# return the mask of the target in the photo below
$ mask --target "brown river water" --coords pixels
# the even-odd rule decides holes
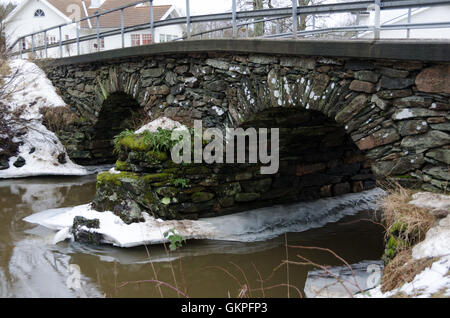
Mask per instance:
[[[337,223],[299,233],[291,233],[261,242],[237,242],[194,240],[188,241],[178,252],[170,253],[161,245],[125,249],[108,246],[88,246],[68,241],[53,246],[52,242],[55,232],[23,221],[24,217],[43,210],[80,205],[91,201],[95,193],[95,176],[77,178],[69,177],[36,178],[15,180],[0,180],[0,297],[177,297],[176,289],[190,297],[237,297],[244,286],[246,296],[261,297],[288,297],[287,282],[291,285],[289,296],[298,297],[303,291],[308,271],[312,270],[314,266],[290,264],[288,272],[285,265],[279,266],[286,258],[285,237],[290,245],[312,246],[330,248],[350,263],[380,259],[383,251],[383,235],[381,226],[362,220],[372,216],[373,212],[369,211],[346,217]],[[322,251],[287,248],[289,260],[299,262],[298,254],[322,265],[343,265],[340,261],[329,253]],[[165,283],[160,288],[156,288],[155,280]]]

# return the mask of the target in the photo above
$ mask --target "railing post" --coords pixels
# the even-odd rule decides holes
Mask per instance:
[[[96,29],[97,45],[97,50],[99,53],[100,49],[100,16],[98,15],[96,17]],[[99,13],[97,11],[96,14],[98,14]]]
[[[62,28],[63,27],[59,26],[59,44],[60,58],[64,57],[63,56],[62,41]]]
[[[76,22],[76,35],[77,51],[77,55],[80,55],[80,46],[79,31],[79,22]]]
[[[150,19],[151,33],[152,43],[155,43],[155,38],[154,21],[154,15],[153,4],[153,0],[150,0]]]
[[[380,20],[380,16],[381,0],[375,0],[375,12],[374,31],[374,38],[375,40],[379,40],[380,38],[380,24],[381,26]]]
[[[232,0],[232,37],[235,38],[236,38],[237,34],[237,28],[236,13],[237,9],[236,0]]]
[[[312,27],[314,31],[316,28],[316,19],[314,14],[312,17]]]
[[[47,31],[44,31],[44,45],[45,53],[45,57],[48,58],[48,48],[47,35]]]
[[[121,9],[120,17],[121,19],[121,34],[122,48],[126,47],[125,46],[125,42],[124,29],[124,9]]]
[[[26,43],[25,38],[24,36],[23,38],[21,38],[19,42],[20,44],[19,49],[20,57],[22,60],[22,52],[24,43]]]
[[[293,22],[292,26],[293,38],[296,39],[297,39],[297,21],[297,0],[292,0],[292,16]]]
[[[186,25],[187,39],[190,39],[191,37],[191,32],[190,15],[190,0],[186,0]]]
[[[34,57],[34,34],[31,35],[32,43],[32,57]]]
[[[410,24],[411,22],[411,15],[412,11],[410,7],[408,10],[408,18],[407,23]],[[407,37],[409,40],[410,36],[410,28],[407,28]]]
[[[246,32],[245,33],[247,39],[249,36],[249,24],[246,24]]]
[[[277,19],[276,22],[276,33],[277,35],[280,34],[280,20]]]

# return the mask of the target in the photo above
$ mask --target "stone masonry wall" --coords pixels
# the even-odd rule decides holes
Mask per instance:
[[[252,116],[266,109],[292,108],[306,110],[316,110],[343,128],[357,146],[371,162],[372,171],[378,179],[391,178],[432,191],[445,191],[449,179],[450,149],[450,65],[409,61],[343,59],[337,58],[277,56],[215,53],[154,56],[116,60],[109,62],[52,67],[46,66],[47,74],[69,105],[93,127],[99,120],[104,103],[113,93],[122,92],[128,94],[154,119],[165,116],[189,125],[196,119],[202,119],[205,127],[236,127],[252,121]],[[86,142],[80,135],[76,145],[76,151],[86,151],[86,157],[94,150],[84,149]]]

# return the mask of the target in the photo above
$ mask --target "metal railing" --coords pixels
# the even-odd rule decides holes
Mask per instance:
[[[361,32],[373,32],[373,39],[380,39],[381,30],[406,30],[406,38],[409,38],[411,29],[450,28],[450,20],[430,23],[411,23],[411,8],[419,8],[442,5],[450,5],[450,0],[374,0],[305,6],[297,6],[297,0],[292,0],[292,7],[275,8],[247,11],[237,11],[236,0],[231,0],[231,11],[215,14],[191,16],[190,7],[190,0],[186,0],[186,16],[155,21],[153,0],[144,0],[101,12],[96,12],[92,15],[67,23],[58,25],[23,36],[17,39],[10,47],[14,55],[22,57],[24,53],[32,53],[33,57],[38,52],[45,52],[43,57],[47,58],[49,49],[59,48],[59,58],[64,56],[63,47],[76,44],[76,54],[81,55],[81,43],[88,41],[96,41],[96,51],[100,51],[104,40],[109,37],[120,35],[122,48],[126,47],[125,34],[150,29],[151,42],[155,44],[155,29],[167,26],[181,25],[183,30],[183,36],[171,40],[176,41],[187,40],[197,37],[201,38],[219,33],[222,37],[226,37],[225,31],[232,31],[229,37],[237,38],[239,29],[245,26],[245,37],[251,37],[249,33],[250,26],[262,25],[275,22],[276,30],[271,34],[263,34],[253,35],[253,37],[276,38],[291,38],[296,39],[300,37],[343,32],[354,32],[357,36]],[[317,17],[339,13],[357,13],[374,11],[374,25],[355,25],[317,28],[315,22]],[[125,10],[138,5],[142,5],[148,3],[149,21],[145,23],[125,26]],[[408,9],[407,19],[408,23],[396,24],[381,24],[381,11],[394,9]],[[101,27],[99,18],[120,11],[120,27],[106,29]],[[211,28],[207,30],[194,32],[193,25],[205,24],[219,21],[225,21],[225,25]],[[308,29],[298,30],[298,20],[300,16],[312,17],[312,26]],[[71,26],[75,26],[76,37],[63,40],[62,29]],[[92,34],[80,35],[81,26],[84,21],[88,24]],[[289,32],[280,32],[279,25],[281,21],[289,21]],[[58,34],[58,41],[49,41],[47,35],[56,30]],[[43,35],[43,43],[36,44],[36,39]],[[95,21],[95,34],[92,29],[91,20]],[[31,38],[31,47],[27,47],[29,42]]]

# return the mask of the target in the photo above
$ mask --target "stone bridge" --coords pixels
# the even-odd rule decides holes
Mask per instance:
[[[111,183],[116,189],[100,187],[96,202],[99,209],[124,210],[148,210],[167,218],[208,216],[212,213],[228,213],[259,206],[310,199],[360,191],[374,187],[376,180],[393,179],[407,186],[415,186],[428,190],[445,191],[449,180],[450,148],[450,42],[377,41],[202,40],[168,43],[104,52],[43,62],[43,68],[74,114],[69,122],[58,126],[57,133],[76,162],[88,164],[115,160],[111,140],[124,129],[133,127],[147,114],[151,120],[164,116],[191,126],[194,120],[201,119],[204,127],[280,127],[280,171],[274,176],[259,175],[254,167],[243,165],[226,169],[212,165],[185,167],[177,172],[161,156],[149,166],[142,158],[136,160],[136,149],[125,149],[119,156],[120,168],[125,175],[99,177],[99,184]],[[137,199],[145,190],[133,196],[124,192],[121,205],[106,198],[126,188],[124,184],[143,173],[157,175],[146,180],[152,189],[151,199]],[[171,184],[177,176],[190,179],[188,189],[177,189]],[[162,204],[158,201],[168,197],[175,198]]]

